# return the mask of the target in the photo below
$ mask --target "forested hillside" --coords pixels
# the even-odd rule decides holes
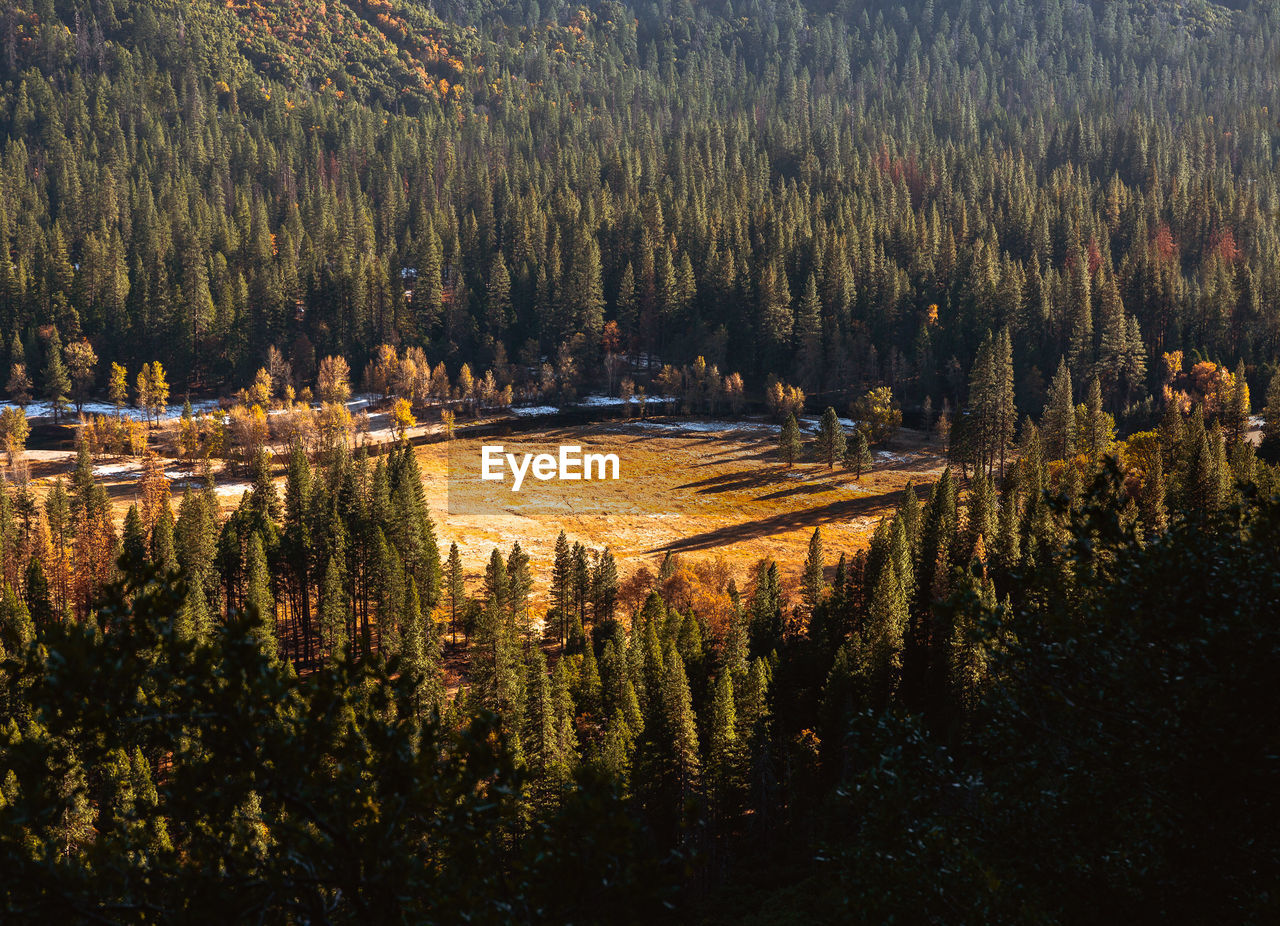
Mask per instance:
[[[50,322],[67,345],[84,334],[106,361],[164,361],[177,387],[239,385],[275,343],[306,381],[324,353],[344,354],[357,371],[381,342],[421,347],[450,367],[573,357],[589,372],[607,347],[681,364],[697,355],[760,386],[768,373],[829,393],[887,382],[910,405],[964,401],[964,380],[985,331],[1010,326],[1020,408],[1037,411],[1061,356],[1067,356],[1080,389],[1099,371],[1111,412],[1139,402],[1159,385],[1159,357],[1176,349],[1233,368],[1242,359],[1259,394],[1280,338],[1275,140],[1280,127],[1275,4],[1137,3],[686,4],[560,6],[469,4],[436,10],[412,3],[21,2],[4,12],[0,124],[4,129],[0,216],[12,260],[0,269],[0,324],[35,375]]]
[[[559,2],[534,0],[0,0],[0,305],[0,451],[0,921],[194,923],[1273,923],[1280,905],[1280,633],[1280,2],[1045,0]],[[670,478],[615,487],[631,521],[676,525],[623,553],[537,521],[505,521],[478,540],[454,529],[427,491],[455,445],[493,433],[580,440],[587,416],[619,446],[645,443]],[[754,543],[748,567],[711,554],[743,534]],[[542,557],[508,524],[536,524]],[[732,504],[761,510],[713,525]]]

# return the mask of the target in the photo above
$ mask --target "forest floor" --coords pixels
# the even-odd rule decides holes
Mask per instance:
[[[865,547],[880,517],[893,512],[908,481],[924,493],[946,465],[939,444],[917,431],[902,429],[890,446],[873,451],[874,465],[858,480],[847,470],[804,461],[788,468],[777,461],[777,426],[764,421],[661,418],[533,427],[505,437],[463,437],[442,441],[436,424],[413,429],[427,497],[445,556],[450,542],[458,542],[472,592],[495,545],[506,554],[517,540],[530,557],[535,578],[534,599],[544,601],[558,532],[593,549],[611,548],[622,580],[644,566],[656,573],[667,551],[689,562],[714,561],[745,586],[752,566],[766,556],[778,561],[785,581],[797,580],[814,527],[822,527],[827,563]],[[519,494],[511,493],[508,483],[487,483],[481,495],[459,491],[459,473],[476,474],[483,444],[500,444],[513,453],[553,451],[560,445],[580,445],[584,452],[616,453],[620,460],[620,479],[606,482],[538,483],[530,476]],[[107,488],[121,520],[129,505],[140,500],[141,459],[98,461],[94,474]],[[70,479],[76,454],[66,449],[32,449],[26,456],[37,495],[42,495],[56,478]],[[225,510],[233,509],[249,486],[245,474],[230,472],[216,474],[216,491]],[[201,481],[189,464],[161,456],[176,502],[184,487]]]

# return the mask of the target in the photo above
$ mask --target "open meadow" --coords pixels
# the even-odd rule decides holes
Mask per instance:
[[[532,559],[535,601],[544,601],[557,537],[562,529],[570,540],[596,550],[610,547],[624,579],[644,566],[656,573],[666,553],[675,553],[688,563],[712,563],[743,586],[754,563],[768,556],[778,561],[785,582],[798,576],[813,529],[821,526],[829,566],[841,554],[864,548],[879,519],[892,511],[908,481],[924,492],[946,465],[939,447],[920,432],[903,429],[890,447],[873,451],[874,465],[858,479],[849,470],[806,461],[789,468],[777,461],[777,426],[764,421],[663,418],[538,427],[505,437],[461,435],[445,442],[436,425],[415,428],[410,437],[415,442],[427,498],[445,555],[451,542],[458,543],[471,590],[477,588],[493,547],[507,550],[517,540]],[[594,452],[617,453],[622,467],[619,481],[531,486],[506,500],[506,488],[485,494],[485,504],[450,502],[449,465],[478,465],[481,445],[496,443],[537,451],[574,443]],[[95,477],[107,487],[120,523],[130,504],[139,501],[143,461],[136,459],[105,459],[95,463]],[[58,477],[69,479],[75,460],[74,451],[37,449],[27,455],[36,494],[42,494]],[[176,501],[185,487],[201,480],[187,463],[164,455],[164,435],[155,444]],[[225,511],[233,509],[249,486],[247,475],[231,469],[215,473],[216,492]]]

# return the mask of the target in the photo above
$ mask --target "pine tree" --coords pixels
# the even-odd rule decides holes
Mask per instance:
[[[169,504],[161,505],[152,530],[149,549],[152,562],[160,569],[166,572],[178,570],[179,566],[175,546],[175,523]]]
[[[661,709],[663,721],[662,727],[666,738],[668,770],[678,802],[677,806],[683,807],[695,796],[701,767],[696,721],[684,664],[673,647],[669,647],[663,658],[664,667],[661,685]]]
[[[1085,406],[1084,426],[1081,437],[1091,465],[1096,467],[1103,455],[1109,451],[1114,440],[1114,419],[1103,408],[1103,401],[1100,379],[1096,376],[1091,380]]]
[[[139,568],[147,562],[148,557],[146,532],[136,505],[131,505],[126,514],[123,527],[122,540],[122,554],[133,569]]]
[[[56,423],[65,408],[71,391],[72,385],[64,363],[62,343],[57,328],[53,328],[47,340],[43,381],[43,394],[46,400],[50,402],[53,412],[54,420]]]
[[[1280,452],[1280,369],[1277,369],[1270,381],[1266,392],[1265,401],[1261,416],[1263,421],[1262,428],[1263,448],[1274,457]]]
[[[508,269],[501,252],[496,252],[489,270],[485,309],[486,334],[490,341],[496,344],[503,339],[507,330],[511,308],[511,281]]]
[[[591,720],[601,717],[603,690],[603,686],[593,644],[584,648],[583,656],[575,679],[572,693],[580,713]]]
[[[460,552],[456,542],[451,543],[446,573],[447,599],[449,607],[450,627],[454,643],[457,643],[458,616],[465,600],[465,589]]]
[[[506,600],[516,632],[525,640],[532,642],[532,624],[529,612],[529,598],[533,584],[528,555],[524,553],[518,541],[513,544],[506,563],[506,577],[507,585]]]
[[[175,633],[182,639],[188,639],[208,643],[213,632],[214,627],[207,599],[202,588],[196,583],[187,581],[185,585],[186,591],[181,609],[175,620]]]
[[[127,372],[126,368],[117,363],[112,362],[108,385],[108,399],[115,406],[117,417],[121,416],[125,407],[128,403],[128,395]]]
[[[1143,521],[1147,530],[1152,533],[1160,533],[1168,528],[1168,519],[1166,501],[1167,490],[1162,455],[1156,452],[1153,456],[1151,468],[1144,481],[1140,503]]]
[[[401,653],[403,669],[414,681],[412,704],[417,717],[422,718],[430,717],[442,707],[444,693],[439,636],[431,615],[424,615],[416,584],[410,580],[404,619],[405,627]]]
[[[1070,365],[1079,374],[1082,370],[1086,375],[1092,370],[1095,358],[1093,314],[1088,258],[1082,251],[1077,250],[1070,273],[1068,316],[1071,327],[1070,336]]]
[[[1203,518],[1216,512],[1219,506],[1220,475],[1217,469],[1217,461],[1209,434],[1201,429],[1194,439],[1183,483],[1184,510],[1190,515]]]
[[[764,560],[758,565],[755,578],[755,588],[750,609],[750,636],[751,652],[758,656],[765,656],[775,651],[782,642],[782,595],[777,564],[771,560]]]
[[[1098,322],[1100,331],[1097,372],[1104,386],[1104,395],[1110,395],[1115,402],[1121,398],[1122,382],[1125,376],[1126,359],[1128,352],[1128,329],[1125,312],[1115,277],[1108,264],[1104,264],[1099,274]]]
[[[785,270],[780,260],[764,264],[757,290],[760,333],[760,369],[765,372],[786,369],[781,360],[791,346],[794,324],[790,292]]]
[[[799,385],[807,392],[817,391],[822,385],[822,365],[825,352],[822,337],[821,303],[818,295],[816,277],[809,273],[797,312],[795,338],[797,347],[796,366],[796,377]]]
[[[779,443],[779,451],[782,462],[789,467],[793,466],[801,452],[801,443],[799,426],[794,413],[790,413],[781,428]]]
[[[1003,475],[1007,451],[1012,442],[1016,418],[1013,387],[1013,368],[1009,333],[1006,327],[997,338],[988,333],[981,346],[971,372],[969,386],[969,415],[964,424],[970,460],[989,474],[995,471],[997,463]]]
[[[833,407],[829,407],[823,412],[819,425],[816,441],[818,455],[820,460],[827,463],[830,468],[834,468],[835,464],[844,459],[846,448],[846,439],[836,411]]]
[[[93,370],[97,363],[98,357],[87,340],[78,340],[67,345],[65,351],[66,368],[71,382],[77,413],[81,412],[93,379]]]
[[[713,810],[722,830],[728,830],[737,805],[741,782],[741,745],[738,735],[732,678],[726,671],[717,678],[711,702],[707,749],[707,782]]]
[[[1248,421],[1251,411],[1250,395],[1244,363],[1240,360],[1232,377],[1228,406],[1223,412],[1224,427],[1229,443],[1236,444],[1242,440],[1248,429]]]
[[[519,647],[500,600],[491,597],[486,600],[478,616],[474,635],[469,651],[469,679],[476,703],[501,715],[509,715],[514,723],[518,723],[521,694],[521,681],[519,677]],[[491,563],[502,564],[501,556],[497,556]]]
[[[820,528],[815,528],[810,540],[804,566],[802,581],[802,596],[808,615],[812,618],[820,602],[825,585],[822,541]]]
[[[556,705],[544,655],[539,647],[532,647],[525,663],[525,679],[524,688],[526,696],[521,734],[522,750],[533,785],[533,802],[536,809],[545,810],[553,803],[560,764],[559,743],[556,726]]]
[[[57,618],[50,594],[50,588],[39,559],[33,556],[26,566],[24,597],[30,620],[37,633],[43,632],[47,628],[51,627]]]
[[[618,573],[616,561],[610,549],[606,547],[599,556],[593,568],[591,580],[593,622],[598,625],[613,620],[616,607],[619,586]]]
[[[894,567],[882,570],[871,596],[868,609],[866,638],[869,646],[869,659],[872,689],[879,705],[886,705],[896,696],[902,678],[904,637],[907,629],[908,607],[901,579]]]
[[[995,389],[993,408],[995,440],[999,451],[1001,478],[1005,475],[1006,455],[1013,442],[1017,420],[1014,380],[1014,366],[1010,331],[1007,326],[1002,329],[997,341],[994,361]]]
[[[1012,572],[1021,561],[1021,534],[1022,520],[1018,492],[1011,487],[1002,494],[1000,499],[995,554],[997,561],[1006,574]]]
[[[486,606],[494,608],[501,616],[504,623],[510,624],[509,597],[510,588],[508,583],[506,564],[496,546],[492,551],[487,565],[484,580],[484,590]]]
[[[573,567],[572,552],[565,532],[561,530],[555,543],[552,576],[551,598],[553,609],[557,617],[556,631],[562,647],[567,639],[568,627],[572,598],[572,571]]]
[[[571,691],[568,660],[560,659],[553,672],[552,697],[556,763],[554,767],[554,775],[557,785],[562,788],[570,780],[576,760],[578,743],[575,727],[576,708]]]
[[[271,581],[262,534],[255,531],[249,540],[246,573],[246,583],[244,599],[245,607],[258,621],[253,632],[264,653],[273,661],[277,658],[275,599],[271,587]]]
[[[844,456],[844,464],[846,468],[853,470],[856,479],[860,479],[864,472],[868,472],[873,464],[873,461],[865,433],[861,428],[855,428],[849,437]]]
[[[320,592],[319,611],[318,609],[320,642],[322,650],[336,655],[350,642],[349,635],[350,619],[342,567],[338,556],[330,556],[326,565]]]
[[[619,281],[616,303],[617,314],[619,323],[624,331],[634,335],[637,331],[639,323],[638,304],[634,271],[632,263],[628,262],[625,266]]]
[[[1041,423],[1041,428],[1048,457],[1052,460],[1070,460],[1076,453],[1075,408],[1070,371],[1064,358],[1060,362],[1051,384],[1048,403],[1045,407]]]

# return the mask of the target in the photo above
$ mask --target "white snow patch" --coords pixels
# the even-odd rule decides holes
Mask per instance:
[[[120,477],[137,478],[141,476],[140,464],[133,462],[117,462],[119,463],[99,464],[94,466],[93,472],[95,477],[110,477],[115,476]]]
[[[743,430],[753,430],[769,426],[751,422],[707,420],[667,421],[657,421],[636,419],[625,422],[627,426],[699,433],[725,433]]]
[[[582,397],[577,404],[589,407],[613,407],[626,405],[626,402],[620,397],[596,395]]]
[[[371,406],[380,402],[384,398],[380,394],[374,393],[363,393],[352,397],[345,403],[347,408],[354,412]]]
[[[84,402],[82,412],[86,417],[97,415],[114,417],[117,413],[116,407],[109,403],[98,401]],[[52,403],[46,402],[30,402],[26,409],[27,418],[47,417],[51,418],[53,414]],[[192,402],[193,412],[197,414],[207,411],[213,411],[219,409],[219,399],[209,399]],[[130,406],[119,411],[122,417],[137,421],[144,421],[148,414],[142,409]],[[162,419],[179,417],[183,410],[183,404],[169,404],[161,415]],[[63,413],[63,420],[74,424],[78,418],[74,404],[68,404]],[[1,407],[18,407],[13,403],[4,403]]]
[[[814,417],[808,416],[797,419],[802,430],[816,430],[820,423],[820,417]],[[838,417],[837,420],[841,427],[846,431],[850,431],[858,427],[858,422],[853,419],[845,417]]]
[[[513,407],[511,410],[514,415],[521,417],[529,417],[551,415],[557,414],[559,411],[558,407],[547,405],[537,406]]]

